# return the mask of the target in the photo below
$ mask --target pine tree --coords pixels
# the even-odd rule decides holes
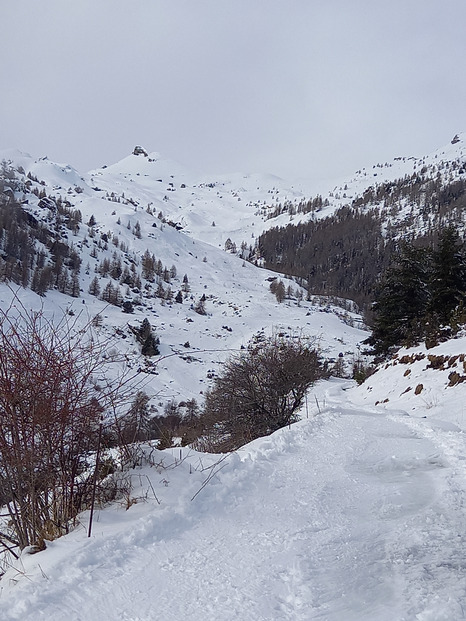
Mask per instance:
[[[375,354],[386,354],[394,345],[411,344],[419,340],[425,334],[425,318],[430,300],[429,282],[430,278],[431,250],[424,248],[415,248],[405,243],[400,247],[400,251],[393,263],[385,272],[379,284],[376,294],[376,301],[373,306],[374,318],[372,335],[367,341],[372,347]]]
[[[141,261],[142,269],[142,277],[151,282],[155,281],[155,257],[147,249],[143,256]]]
[[[114,252],[109,272],[111,277],[116,280],[120,278],[122,274],[122,270],[121,259],[117,254],[118,253]]]
[[[206,299],[206,297],[204,293],[203,295],[200,299],[194,306],[194,310],[197,314],[201,315],[205,315],[207,314],[205,305]]]
[[[80,296],[80,284],[79,275],[78,273],[75,269],[72,273],[71,277],[69,294],[73,297],[77,297],[76,298]]]
[[[98,268],[98,272],[105,278],[108,274],[110,270],[110,260],[106,257],[105,257],[100,264]]]
[[[276,285],[275,291],[275,295],[277,300],[277,302],[282,303],[286,296],[285,284],[280,279]]]
[[[97,297],[100,293],[100,288],[99,279],[96,277],[94,277],[89,286],[88,292],[92,295]]]
[[[159,354],[159,339],[154,334],[150,323],[146,317],[142,323],[139,329],[134,331],[136,338],[142,347],[141,352],[144,355],[149,357],[154,356]]]
[[[165,298],[165,290],[163,286],[162,281],[159,281],[157,287],[156,291],[155,293],[156,297],[163,299]]]
[[[433,254],[433,265],[431,281],[431,300],[429,309],[433,315],[438,317],[442,325],[447,324],[455,310],[462,301],[466,293],[466,258],[464,248],[464,243],[460,240],[458,232],[454,227],[450,226],[442,231],[437,248]]]
[[[101,299],[111,304],[116,306],[120,306],[122,301],[119,286],[113,286],[111,280],[106,286],[102,292]]]
[[[50,288],[53,281],[53,272],[52,267],[46,265],[43,269],[36,267],[33,277],[31,285],[31,289],[41,296],[45,296],[46,291]]]
[[[133,278],[127,266],[125,265],[122,272],[120,279],[120,283],[122,284],[131,285],[132,287],[133,282]]]

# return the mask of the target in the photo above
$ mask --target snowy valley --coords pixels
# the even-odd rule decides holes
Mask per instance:
[[[465,508],[466,478],[466,336],[461,330],[455,338],[427,350],[424,344],[400,351],[360,385],[350,378],[354,364],[370,364],[363,342],[370,333],[353,302],[306,290],[304,281],[262,268],[254,240],[271,227],[324,218],[381,186],[421,171],[426,179],[441,176],[451,183],[465,179],[464,134],[443,149],[425,158],[400,158],[332,185],[312,188],[261,175],[200,176],[139,146],[123,161],[81,175],[71,167],[13,152],[0,153],[4,166],[4,195],[18,201],[31,227],[41,231],[34,243],[42,258],[0,286],[1,309],[40,309],[53,322],[65,314],[82,326],[92,323],[97,338],[107,339],[141,381],[153,414],[162,415],[168,406],[194,399],[200,403],[227,358],[252,341],[274,334],[314,340],[329,365],[341,376],[318,382],[309,392],[296,423],[227,454],[200,453],[188,445],[158,450],[156,441],[145,446],[146,463],[128,472],[128,495],[97,509],[92,534],[88,538],[89,512],[84,511],[70,534],[46,543],[46,550],[7,561],[0,583],[0,617],[6,621],[42,619],[149,621],[153,619],[300,621],[454,621],[466,618]],[[159,355],[144,357],[133,331],[147,319],[159,340]],[[405,220],[418,231],[429,222],[407,200],[390,214],[390,227]],[[274,279],[284,281],[286,294],[281,300],[269,290]],[[323,199],[319,209],[299,209],[317,195]],[[16,269],[22,258],[17,255],[14,266],[5,259],[3,269]],[[57,242],[61,242],[62,268],[57,269]]]

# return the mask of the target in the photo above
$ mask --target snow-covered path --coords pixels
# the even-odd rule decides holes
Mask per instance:
[[[91,539],[86,539],[84,527],[50,545],[45,553],[24,557],[24,573],[7,572],[0,601],[0,619],[89,621],[116,620],[131,621],[236,620],[421,621],[454,621],[466,618],[466,524],[464,518],[464,434],[454,426],[436,425],[407,415],[368,410],[349,403],[341,382],[333,383],[322,412],[271,436],[257,441],[213,467],[218,472],[192,502],[216,458],[191,454],[178,467],[162,471],[147,470],[161,503],[149,498],[126,511],[121,507],[101,511]]]

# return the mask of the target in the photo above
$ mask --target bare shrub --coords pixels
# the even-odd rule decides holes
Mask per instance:
[[[327,375],[326,367],[321,363],[317,349],[300,339],[286,339],[278,337],[273,337],[250,347],[244,352],[226,361],[222,375],[216,378],[213,388],[207,393],[204,409],[201,418],[203,425],[203,441],[199,443],[221,451],[234,449],[258,437],[269,434],[296,421],[298,417],[297,413],[310,386]]]
[[[109,362],[105,344],[98,345],[92,338],[88,329],[78,330],[77,317],[71,325],[67,316],[57,323],[47,319],[42,311],[27,311],[16,298],[15,305],[6,311],[0,311],[0,495],[9,515],[10,532],[0,533],[0,541],[7,541],[21,549],[31,545],[41,549],[46,539],[53,539],[67,532],[77,514],[89,506],[94,478],[87,462],[90,452],[96,449],[99,438],[99,430],[103,413],[114,406],[123,381],[105,382],[104,366]]]

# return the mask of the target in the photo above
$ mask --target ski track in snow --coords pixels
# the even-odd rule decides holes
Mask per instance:
[[[217,466],[217,474],[191,503],[206,475],[198,470],[189,476],[187,462],[154,478],[171,496],[170,504],[151,501],[115,511],[112,519],[103,510],[90,540],[85,537],[84,528],[50,544],[48,552],[25,558],[24,575],[9,571],[0,601],[0,618],[5,620],[134,621],[196,619],[207,621],[239,620],[452,621],[466,618],[466,581],[464,503],[464,433],[401,413],[383,413],[351,404],[337,382],[326,396],[327,405],[321,413],[266,438],[255,441]]]

